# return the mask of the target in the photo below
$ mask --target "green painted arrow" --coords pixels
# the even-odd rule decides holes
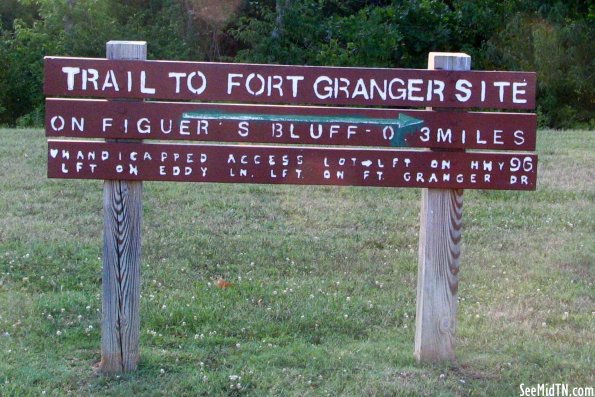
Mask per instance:
[[[392,147],[399,147],[408,146],[406,139],[407,135],[414,133],[424,124],[423,120],[402,114],[399,114],[398,119],[384,118],[373,118],[362,116],[343,116],[339,115],[331,116],[309,115],[281,115],[249,113],[231,113],[219,111],[203,111],[199,112],[183,112],[182,119],[222,120],[258,121],[275,122],[323,123],[368,124],[390,126],[394,128],[394,134],[390,142]]]
[[[406,140],[408,135],[415,133],[419,129],[423,126],[424,122],[422,119],[417,119],[413,117],[402,114],[399,114],[397,121],[398,126],[397,130],[393,136],[391,140],[391,146],[396,147],[402,147],[409,146]]]

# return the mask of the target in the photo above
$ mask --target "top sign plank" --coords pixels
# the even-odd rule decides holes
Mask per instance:
[[[44,91],[47,96],[217,101],[280,104],[311,104],[367,106],[402,107],[529,109],[535,108],[536,74],[528,72],[447,71],[443,70],[328,67],[164,61],[118,61],[84,58],[46,57]]]

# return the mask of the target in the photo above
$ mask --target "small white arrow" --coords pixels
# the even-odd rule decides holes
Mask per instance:
[[[367,161],[362,161],[362,163],[361,164],[366,167],[370,167],[372,165],[372,161],[370,160],[365,160]]]
[[[50,149],[50,154],[52,158],[56,158],[56,157],[58,153],[58,149]]]

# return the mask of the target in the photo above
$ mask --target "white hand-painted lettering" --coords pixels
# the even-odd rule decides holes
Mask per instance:
[[[67,74],[67,90],[70,91],[74,90],[75,79],[75,75],[81,72],[79,67],[62,67],[62,72]]]
[[[113,88],[116,92],[119,91],[119,87],[113,70],[108,70],[105,77],[101,90],[104,91],[109,88]]]
[[[102,132],[105,133],[108,127],[112,127],[113,119],[111,118],[103,118],[102,121]]]
[[[497,82],[493,82],[493,85],[499,89],[499,100],[501,103],[504,102],[505,91],[505,87],[507,87],[511,85],[511,83],[507,81],[495,81]]]
[[[458,92],[455,95],[455,96],[459,102],[466,102],[471,98],[472,90],[471,92],[472,84],[472,83],[467,80],[463,79],[461,79],[456,82],[455,87]]]
[[[189,74],[187,78],[187,87],[189,91],[190,92],[196,95],[200,95],[201,94],[206,90],[207,86],[207,81],[206,77],[202,72],[198,71]],[[200,80],[200,86],[199,84],[197,88],[193,83],[193,79],[197,76]]]
[[[445,85],[444,81],[438,80],[429,80],[427,88],[426,99],[427,101],[431,101],[433,96],[437,96],[440,102],[444,102],[444,93]]]
[[[63,117],[61,116],[55,116],[51,118],[50,123],[51,129],[57,132],[58,132],[64,129],[65,125],[65,121]]]
[[[82,90],[87,90],[87,85],[88,83],[92,83],[94,90],[98,90],[98,84],[99,72],[95,69],[89,68],[91,69],[83,69],[82,72]]]
[[[245,121],[238,123],[238,134],[242,137],[247,137],[249,134],[249,129],[250,123],[246,121]]]
[[[147,87],[147,83],[146,81],[147,77],[145,71],[141,71],[140,80],[140,92],[146,94],[154,95],[156,93],[156,89],[154,88]]]
[[[170,72],[168,75],[169,78],[174,78],[175,80],[175,93],[178,94],[180,93],[181,89],[181,79],[186,76],[186,73],[176,72]]]
[[[527,103],[527,99],[525,98],[519,98],[519,95],[523,95],[527,94],[525,89],[521,89],[521,87],[526,87],[528,83],[524,82],[514,82],[513,85],[512,91],[512,95],[513,103],[518,103],[522,104]]]
[[[520,130],[516,130],[513,135],[514,137],[514,143],[517,145],[522,145],[525,141],[524,135],[524,131]]]

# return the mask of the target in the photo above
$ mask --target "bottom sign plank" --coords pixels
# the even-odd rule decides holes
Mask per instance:
[[[97,141],[85,141],[49,140],[48,145],[48,177],[70,179],[108,179],[159,181],[241,183],[272,184],[365,186],[376,187],[411,187],[467,189],[536,190],[537,155],[527,153],[488,153],[442,152],[384,149],[307,148],[303,147],[271,146],[139,143],[108,143]]]

